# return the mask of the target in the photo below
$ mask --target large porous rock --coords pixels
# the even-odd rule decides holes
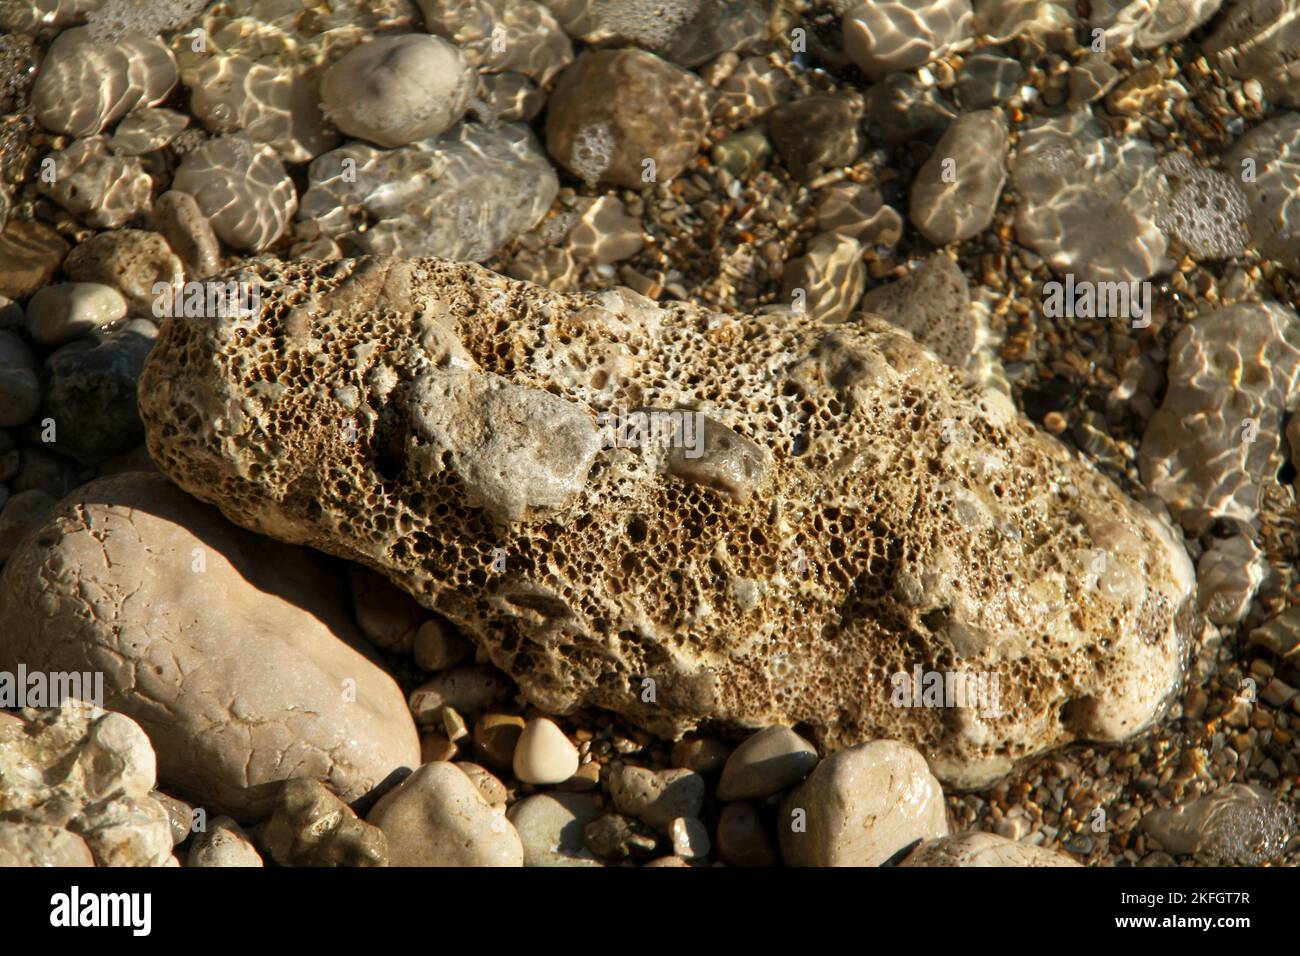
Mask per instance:
[[[885,734],[917,745],[944,779],[975,786],[1009,770],[1016,758],[1079,738],[1121,740],[1152,724],[1179,683],[1194,613],[1192,565],[1171,529],[1018,414],[1006,398],[980,388],[882,320],[859,319],[828,327],[801,315],[717,315],[682,303],[665,310],[627,290],[568,296],[503,278],[472,264],[378,258],[321,263],[251,263],[263,286],[263,313],[254,319],[168,321],[148,362],[139,390],[152,458],[176,481],[244,526],[374,567],[477,641],[538,708],[553,713],[597,705],[669,737],[710,718],[745,727],[805,724],[822,754]],[[985,676],[986,707],[901,706],[916,670]]]
[[[352,645],[360,642],[338,587],[327,586],[328,571],[308,552],[265,541],[239,530],[156,474],[128,473],[96,480],[76,491],[11,557],[0,576],[0,670],[15,671],[21,661],[31,670],[103,673],[105,705],[138,721],[154,743],[161,779],[208,807],[246,819],[268,809],[280,782],[295,777],[319,778],[347,800],[357,799],[400,767],[418,765],[419,747],[415,729],[396,683]]]
[[[114,866],[173,866],[171,826],[165,808],[151,797],[156,775],[156,759],[148,737],[134,721],[119,713],[108,713],[88,701],[66,698],[57,707],[24,709],[17,715],[0,713],[0,862],[10,855],[29,865],[83,865]],[[24,826],[21,833],[11,828],[11,823]]]

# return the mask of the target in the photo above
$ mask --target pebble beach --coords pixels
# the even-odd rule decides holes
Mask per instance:
[[[0,866],[1293,867],[1300,863],[1300,119],[1300,0],[173,0],[0,0]]]

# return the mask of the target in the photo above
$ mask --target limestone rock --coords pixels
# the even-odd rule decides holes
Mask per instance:
[[[94,860],[84,840],[75,833],[48,825],[0,822],[0,868],[25,867],[94,867]]]
[[[1157,841],[1162,848],[1173,854],[1191,854],[1202,864],[1210,866],[1256,866],[1277,856],[1286,845],[1296,823],[1295,813],[1286,802],[1258,786],[1231,783],[1207,795],[1177,806],[1149,811],[1141,820],[1142,830]]]
[[[1300,46],[1300,0],[1241,0],[1232,4],[1203,45],[1206,55],[1218,61],[1230,75],[1244,79],[1257,79],[1263,86],[1265,95],[1280,105],[1300,109],[1300,64],[1295,55]]]
[[[380,37],[357,46],[326,70],[320,88],[327,116],[343,133],[386,147],[402,146],[444,132],[463,116],[475,89],[472,72],[458,48],[442,38],[419,34]]]
[[[185,281],[185,273],[181,261],[171,250],[163,237],[154,232],[132,229],[122,229],[96,234],[74,248],[62,266],[66,277],[72,281],[102,283],[118,290],[126,299],[131,313],[139,315],[153,315],[156,298],[154,288],[159,282],[174,286]]]
[[[226,523],[216,512],[193,501],[160,476],[132,473],[92,481],[66,500],[42,529],[28,539],[0,573],[0,669],[14,670],[19,662],[49,671],[103,671],[106,705],[134,718],[151,735],[163,779],[202,804],[244,820],[268,809],[280,782],[295,777],[319,778],[350,800],[360,797],[397,769],[418,762],[418,739],[400,692],[390,678],[351,646],[361,642],[335,589],[323,587],[324,569],[306,552],[258,539]]]
[[[59,708],[23,710],[16,716],[0,714],[0,821],[59,828],[78,835],[98,866],[163,866],[171,860],[171,829],[165,809],[148,796],[155,782],[155,758],[149,739],[137,724],[121,713],[109,713],[82,701],[64,700]],[[70,860],[85,859],[74,841],[58,837],[48,849]],[[16,664],[6,661],[4,668],[15,673]]]
[[[975,832],[926,840],[910,853],[900,865],[907,867],[1076,867],[1080,864],[1066,856],[1048,849],[1007,839],[990,833]]]
[[[299,219],[315,219],[324,235],[365,252],[409,256],[433,255],[475,261],[488,258],[508,241],[532,228],[545,214],[559,189],[555,173],[525,124],[507,124],[495,129],[465,121],[443,136],[387,151],[352,141],[314,160],[309,169],[310,184],[302,199]]]
[[[510,867],[523,865],[524,853],[520,837],[501,809],[491,807],[465,774],[449,762],[433,762],[423,766],[379,800],[367,816],[367,821],[385,832],[390,850],[390,864],[394,866],[497,866]]]
[[[957,368],[968,367],[978,341],[978,329],[965,276],[951,258],[941,252],[924,259],[904,278],[873,289],[863,297],[860,307],[865,312],[876,313],[912,334],[916,341],[930,349],[943,361]]]
[[[879,866],[915,840],[947,836],[948,828],[942,790],[918,752],[895,741],[874,741],[842,750],[819,763],[807,780],[789,792],[781,807],[778,829],[782,858],[788,866]]]
[[[560,74],[548,103],[545,146],[552,157],[573,174],[593,184],[601,180],[629,188],[642,188],[649,181],[664,183],[680,174],[697,150],[707,130],[713,97],[712,91],[693,74],[642,50],[625,49],[584,53]],[[654,162],[654,178],[646,181],[646,159]]]
[[[1139,448],[1138,462],[1143,482],[1168,505],[1189,531],[1198,536],[1214,518],[1224,517],[1248,523],[1255,521],[1265,483],[1273,482],[1285,459],[1281,439],[1283,416],[1300,405],[1300,320],[1292,310],[1273,302],[1230,306],[1201,316],[1178,332],[1170,348],[1166,399],[1149,423]]]
[[[910,193],[910,219],[927,239],[936,245],[962,241],[983,232],[991,224],[1006,177],[1006,160],[1008,137],[1006,121],[997,111],[985,110],[962,115],[950,125],[929,159],[918,172]]]
[[[866,283],[866,268],[862,260],[862,248],[856,240],[836,233],[824,233],[809,240],[803,255],[788,262],[782,274],[782,282],[786,299],[797,314],[806,314],[817,321],[836,322],[846,319],[857,307]]]
[[[44,59],[32,90],[32,104],[38,122],[48,130],[77,137],[94,136],[138,105],[152,106],[163,100],[175,86],[177,79],[176,62],[164,44],[156,37],[130,36],[107,42],[98,38],[89,27],[75,27],[63,31],[56,37]]]
[[[507,817],[518,832],[523,846],[523,865],[527,867],[570,866],[600,866],[584,844],[583,829],[601,815],[590,795],[554,792],[524,798],[509,809]]]
[[[300,778],[286,781],[277,795],[272,815],[263,832],[263,839],[273,859],[282,866],[386,866],[388,857],[388,843],[383,831],[359,819],[350,807],[318,781]]]
[[[55,178],[53,183],[38,182],[37,187],[58,205],[88,225],[111,230],[148,213],[151,204],[152,180],[137,157],[111,154],[100,137],[79,139],[66,149],[53,152],[48,158],[54,162]]]
[[[185,155],[173,179],[173,189],[192,195],[220,238],[234,248],[258,252],[273,243],[285,229],[297,208],[297,192],[275,152],[242,135],[228,135],[209,140]]]
[[[1117,47],[1131,43],[1141,49],[1149,49],[1184,38],[1210,19],[1222,5],[1223,0],[1098,0],[1091,5],[1091,26],[1105,31],[1107,47]]]
[[[1300,113],[1280,113],[1256,127],[1240,139],[1224,155],[1225,168],[1245,195],[1249,209],[1248,226],[1255,244],[1264,255],[1278,261],[1295,274],[1300,274],[1300,231],[1295,224],[1300,221]]]
[[[1073,274],[1089,281],[1134,281],[1148,278],[1172,266],[1166,256],[1167,239],[1156,223],[1163,180],[1151,144],[1135,139],[1118,140],[1108,135],[1102,123],[1085,108],[1058,116],[1031,121],[1024,127],[1011,169],[1012,184],[1021,197],[1015,223],[1017,238],[1040,254],[1058,274]]]
[[[218,816],[209,822],[206,829],[191,841],[186,863],[191,867],[245,868],[258,868],[263,866],[262,858],[247,836],[235,821],[228,817]]]
[[[973,27],[973,12],[969,0],[887,0],[883,2],[860,3],[844,14],[842,25],[845,51],[857,66],[874,82],[889,73],[913,68],[942,56],[971,35]]]
[[[886,322],[864,318],[828,328],[799,315],[715,315],[682,303],[665,310],[627,291],[569,297],[508,280],[469,264],[370,259],[320,263],[251,263],[265,290],[257,321],[173,320],[164,324],[139,389],[151,455],[164,473],[244,526],[379,569],[478,644],[544,713],[600,706],[671,738],[709,718],[737,727],[805,724],[822,754],[887,734],[922,748],[943,780],[974,787],[1008,771],[1017,759],[1080,738],[1120,741],[1154,723],[1181,679],[1186,645],[1197,626],[1192,566],[1168,526],[1018,415],[1008,400],[959,376]],[[691,417],[655,418],[682,448],[587,437],[599,413],[699,409],[714,436],[767,457],[746,488],[705,480],[729,466],[723,448],[684,439]],[[894,676],[944,657],[965,671],[999,675],[1002,712],[893,706]],[[522,430],[501,405],[464,403],[473,394],[545,394],[523,444],[493,458],[490,436]],[[340,387],[356,390],[350,411],[332,397]],[[498,469],[520,476],[500,489],[489,480]],[[336,424],[350,415],[357,424],[350,441]]]
[[[1161,160],[1160,167],[1169,184],[1169,193],[1161,197],[1157,223],[1170,239],[1176,239],[1196,258],[1224,258],[1239,255],[1245,251],[1249,238],[1245,223],[1248,211],[1248,199],[1234,177],[1199,166],[1184,153],[1172,153]]]

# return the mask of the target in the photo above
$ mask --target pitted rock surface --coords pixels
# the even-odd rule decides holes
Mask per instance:
[[[975,787],[1009,770],[1016,759],[1081,737],[1117,741],[1152,724],[1179,683],[1194,612],[1192,566],[1169,528],[1017,413],[1009,401],[937,361],[900,329],[870,318],[829,326],[799,315],[716,315],[685,304],[663,308],[626,290],[569,296],[503,278],[471,264],[376,258],[325,263],[258,261],[247,267],[263,289],[263,312],[256,318],[168,321],[140,381],[150,454],[171,478],[242,525],[286,541],[305,543],[378,569],[477,642],[544,712],[601,706],[668,737],[711,719],[733,727],[798,726],[824,753],[885,735],[914,743],[949,784]],[[971,709],[893,707],[891,675],[917,666],[998,674],[1001,715]],[[683,418],[676,448],[611,441],[598,416],[646,409],[699,411],[706,426],[692,459]]]

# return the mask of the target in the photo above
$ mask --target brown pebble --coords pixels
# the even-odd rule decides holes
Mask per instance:
[[[525,725],[525,720],[521,716],[497,712],[487,712],[476,720],[472,734],[475,753],[485,761],[488,766],[504,772],[511,770],[514,748]]]

